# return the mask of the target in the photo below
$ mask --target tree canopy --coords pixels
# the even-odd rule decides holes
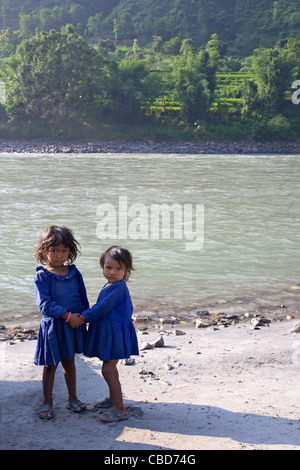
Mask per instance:
[[[48,33],[40,33],[29,39],[22,42],[18,48],[17,61],[14,65],[15,76],[10,91],[11,100],[9,110],[10,115],[19,119],[41,119],[51,123],[54,122],[58,123],[63,121],[70,112],[77,114],[91,112],[95,109],[94,94],[101,90],[103,71],[103,61],[100,55],[80,37],[73,33],[71,27],[66,27],[62,33],[52,30]]]
[[[37,31],[58,30],[67,23],[72,23],[78,32],[88,38],[103,39],[105,35],[112,35],[117,31],[118,41],[137,38],[140,44],[144,45],[151,42],[153,36],[161,36],[164,42],[177,36],[182,40],[190,37],[197,47],[203,46],[215,32],[226,46],[228,55],[236,55],[241,56],[250,55],[256,47],[271,47],[281,39],[288,37],[300,38],[300,8],[298,0],[232,0],[228,2],[221,0],[155,0],[2,0],[0,12],[0,29],[20,30],[23,37],[30,37]]]

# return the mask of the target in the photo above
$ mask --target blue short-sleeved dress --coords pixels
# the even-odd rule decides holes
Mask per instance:
[[[68,275],[62,275],[55,274],[42,267],[36,268],[36,275],[34,279],[34,291],[37,305],[43,316],[39,331],[35,354],[34,363],[37,365],[57,365],[62,359],[73,358],[74,354],[83,352],[86,335],[86,326],[84,325],[74,329],[67,324],[65,320],[60,318],[66,311],[77,313],[81,313],[89,307],[86,291],[83,279],[81,274],[75,265],[70,265]]]
[[[84,354],[89,357],[97,357],[104,361],[115,359],[129,358],[130,356],[139,354],[137,338],[135,328],[133,324],[132,317],[133,308],[130,295],[125,281],[118,281],[103,288],[98,296],[97,303],[83,314],[89,323],[89,326],[84,350]]]

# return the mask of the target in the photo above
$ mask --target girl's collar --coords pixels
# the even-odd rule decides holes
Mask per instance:
[[[60,274],[54,273],[48,270],[43,266],[40,266],[36,268],[36,270],[37,272],[41,270],[46,274],[51,277],[54,277],[58,279],[67,279],[71,277],[75,274],[76,270],[76,265],[72,264],[68,266],[69,268],[69,270],[67,274]]]
[[[49,262],[48,261],[47,266],[48,266],[53,269],[55,269],[59,271],[64,271],[69,268],[70,265],[63,265],[58,267]]]

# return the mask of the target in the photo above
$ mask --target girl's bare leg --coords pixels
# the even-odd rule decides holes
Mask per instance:
[[[64,359],[61,361],[63,368],[65,381],[68,389],[69,399],[69,403],[77,399],[76,386],[76,374],[75,359],[73,358],[67,358],[69,359]],[[79,412],[86,408],[86,404],[80,406],[75,410]]]
[[[43,404],[46,405],[50,405],[52,408],[53,402],[53,390],[55,374],[57,367],[57,365],[52,365],[48,366],[44,366],[43,373],[43,386],[44,400]],[[43,418],[50,418],[52,414],[53,413],[49,410],[50,411],[43,411],[40,413],[40,417]]]
[[[115,411],[116,411],[122,415],[126,415],[127,413],[123,403],[122,393],[121,386],[119,379],[118,369],[117,368],[118,360],[112,360],[108,361],[104,361],[102,368],[102,374],[108,385],[110,394],[109,399],[113,402]]]

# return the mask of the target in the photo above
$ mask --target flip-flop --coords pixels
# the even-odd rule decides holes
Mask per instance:
[[[41,409],[40,413],[39,414],[39,418],[42,419],[46,419],[48,420],[54,418],[54,411],[53,407],[49,404],[44,404]],[[45,416],[42,416],[42,414],[45,414]]]
[[[94,408],[98,409],[109,408],[113,407],[113,403],[109,398],[105,398],[103,401],[94,403]]]
[[[102,414],[100,415],[99,420],[102,423],[109,423],[122,421],[128,419],[129,417],[128,413],[125,415],[123,415],[119,413],[114,410],[110,410],[108,413]],[[104,419],[101,419],[102,416]],[[104,418],[105,416],[108,418]]]
[[[76,413],[80,413],[86,410],[86,405],[79,400],[77,399],[76,399],[71,402],[68,403],[67,408],[67,409],[71,410],[71,411]],[[81,407],[83,407],[84,405],[84,408],[80,408]],[[79,407],[80,409],[78,410]]]

